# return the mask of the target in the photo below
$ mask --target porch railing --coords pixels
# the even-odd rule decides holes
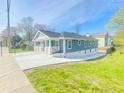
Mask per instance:
[[[51,49],[51,53],[56,53],[60,51],[60,47],[52,47]]]

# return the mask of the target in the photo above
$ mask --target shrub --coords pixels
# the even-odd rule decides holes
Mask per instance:
[[[111,49],[111,52],[115,52],[116,50],[115,46],[114,48],[113,46]]]
[[[123,54],[123,52],[120,52],[120,54]]]
[[[24,44],[20,47],[24,50],[25,50],[27,46],[28,45]]]

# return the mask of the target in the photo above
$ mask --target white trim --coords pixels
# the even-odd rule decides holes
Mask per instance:
[[[35,41],[36,36],[40,33],[41,34],[48,38],[50,37],[40,31],[37,31],[37,32],[34,37],[32,41]]]
[[[49,47],[48,45],[49,49],[49,54],[51,54],[51,40],[49,40]]]
[[[57,38],[49,38],[49,40],[54,40],[59,41],[61,39]]]
[[[40,31],[39,32],[48,38],[50,37]]]
[[[87,40],[85,39],[74,38],[64,37],[59,37],[59,39],[66,39],[73,40],[71,39],[78,40]]]
[[[37,32],[32,40],[33,42],[39,32]]]
[[[72,49],[72,40],[67,40],[67,49]],[[71,48],[68,47],[68,42],[71,42]]]
[[[63,39],[63,54],[66,53],[66,41],[67,40]]]

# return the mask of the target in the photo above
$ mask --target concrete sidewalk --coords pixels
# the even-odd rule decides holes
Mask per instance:
[[[20,69],[18,65],[16,63],[14,58],[10,55],[9,54],[7,50],[8,49],[4,49],[3,56],[1,57],[0,55],[0,93],[36,93],[35,91],[29,82],[25,75]]]

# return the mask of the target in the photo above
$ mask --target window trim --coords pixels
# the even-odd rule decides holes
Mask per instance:
[[[67,48],[70,49],[72,49],[72,40],[67,40]],[[69,48],[69,42],[71,42],[71,47]]]

